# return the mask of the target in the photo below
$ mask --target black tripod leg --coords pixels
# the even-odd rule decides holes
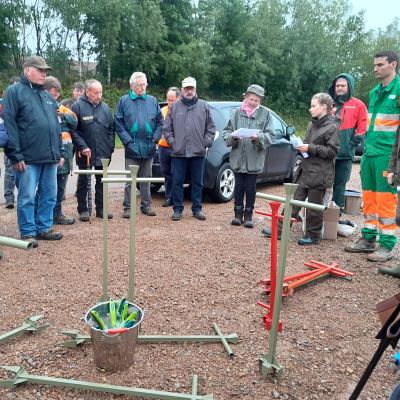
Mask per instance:
[[[388,339],[382,339],[376,351],[359,381],[356,387],[353,392],[349,398],[349,400],[356,400],[367,382],[383,354],[390,343]]]

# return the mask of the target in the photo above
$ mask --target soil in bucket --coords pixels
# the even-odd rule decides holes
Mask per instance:
[[[84,318],[85,322],[90,326],[90,330],[95,363],[96,367],[103,369],[109,372],[114,372],[124,370],[130,367],[134,362],[134,357],[138,335],[138,328],[143,319],[143,312],[140,307],[123,299],[118,302],[114,302],[111,298],[110,301],[98,303],[87,311]],[[115,304],[115,312],[113,313],[114,306]],[[99,324],[99,318],[101,323]]]

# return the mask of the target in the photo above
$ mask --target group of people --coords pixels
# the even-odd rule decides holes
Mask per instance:
[[[143,72],[134,72],[130,79],[129,93],[119,99],[114,116],[109,107],[102,99],[102,84],[94,79],[74,85],[73,97],[60,103],[61,83],[54,77],[46,75],[50,68],[42,57],[32,56],[25,60],[22,77],[7,88],[2,99],[1,125],[7,132],[8,142],[5,148],[5,162],[13,182],[7,188],[6,208],[14,208],[14,183],[18,190],[17,205],[17,217],[21,239],[31,242],[35,248],[38,244],[37,240],[61,240],[63,235],[53,229],[53,225],[71,225],[76,219],[63,215],[62,206],[68,176],[71,171],[74,153],[79,169],[102,169],[101,159],[112,159],[116,133],[125,147],[125,165],[139,165],[138,177],[151,177],[153,157],[159,144],[162,171],[165,177],[166,196],[163,206],[173,206],[172,220],[181,220],[183,209],[183,185],[188,173],[192,183],[192,214],[199,220],[206,220],[202,207],[203,175],[206,151],[213,144],[215,129],[208,104],[197,97],[195,79],[191,77],[184,79],[180,89],[173,87],[167,91],[167,106],[161,109],[156,98],[147,93],[147,78]],[[79,175],[76,192],[79,220],[85,222],[90,220],[88,175]],[[154,217],[149,183],[140,183],[140,210],[145,215]],[[96,174],[95,195],[96,217],[103,218],[103,187],[100,176]],[[130,184],[126,184],[123,205],[123,218],[130,218]],[[6,179],[11,180],[6,172]]]
[[[125,148],[125,165],[139,165],[138,177],[151,177],[153,158],[158,147],[161,170],[165,180],[165,207],[173,207],[172,221],[181,220],[183,211],[183,186],[188,173],[191,183],[192,215],[199,220],[207,219],[202,207],[203,174],[207,149],[212,146],[216,130],[208,104],[197,96],[197,82],[193,77],[184,78],[180,88],[172,87],[167,90],[167,105],[161,109],[156,98],[148,94],[146,74],[134,71],[129,81],[129,93],[118,100],[114,115],[102,99],[102,84],[94,79],[75,85],[72,99],[57,103],[62,87],[55,77],[45,77],[49,67],[43,58],[34,55],[25,61],[23,77],[5,91],[3,116],[9,140],[6,150],[7,162],[13,165],[18,192],[17,213],[21,238],[37,244],[37,239],[57,240],[62,238],[62,234],[53,230],[53,224],[73,224],[75,219],[63,215],[61,206],[67,178],[72,167],[73,147],[78,167],[102,169],[101,158],[111,159],[117,134]],[[379,262],[390,260],[397,240],[396,231],[400,216],[396,220],[398,172],[400,109],[400,78],[397,74],[399,56],[389,49],[374,56],[374,73],[380,83],[371,91],[368,110],[362,101],[354,97],[354,79],[347,73],[337,75],[326,93],[317,93],[311,98],[310,119],[304,142],[296,148],[304,156],[294,181],[299,185],[293,198],[321,204],[327,189],[333,187],[333,199],[343,211],[346,184],[349,180],[356,147],[365,135],[365,148],[361,163],[361,179],[363,194],[364,225],[361,238],[344,249],[349,252],[369,253],[368,260]],[[263,87],[253,84],[247,88],[242,105],[234,112],[223,132],[223,139],[230,149],[230,164],[235,176],[234,211],[232,225],[252,228],[257,176],[263,169],[267,147],[274,131],[270,111],[260,104],[266,94]],[[305,235],[297,241],[301,245],[317,244],[321,236],[323,213],[307,210]],[[88,202],[88,175],[79,175],[76,191],[80,221],[88,221],[90,217]],[[154,216],[149,183],[140,183],[140,211],[147,216]],[[96,217],[103,217],[101,176],[96,175],[95,199]],[[130,218],[130,184],[126,184],[123,205],[123,218]],[[381,268],[381,272],[400,277],[400,267]],[[291,217],[298,218],[300,209],[294,206]],[[265,236],[272,235],[269,227],[262,230]],[[5,207],[13,207],[13,198]]]

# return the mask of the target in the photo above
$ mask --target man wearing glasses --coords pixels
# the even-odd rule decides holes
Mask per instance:
[[[139,166],[138,177],[152,177],[152,161],[156,150],[156,146],[161,137],[162,115],[157,99],[146,92],[147,86],[147,79],[145,74],[141,72],[134,72],[129,81],[130,85],[130,89],[128,94],[120,98],[116,107],[115,114],[116,132],[125,147],[125,168],[128,169],[130,164]],[[144,215],[151,216],[155,216],[156,212],[152,209],[152,205],[150,189],[150,183],[140,183],[141,211]],[[130,210],[131,206],[130,202],[131,184],[126,183],[123,206],[124,210],[123,215],[124,218],[130,218]]]
[[[58,240],[63,237],[61,233],[52,231],[53,219],[53,210],[56,202],[57,188],[57,165],[62,166],[64,162],[64,151],[57,113],[57,106],[51,95],[43,88],[47,72],[50,68],[42,57],[33,56],[26,59],[24,64],[23,75],[20,82],[11,86],[6,90],[4,98],[4,112],[5,124],[9,139],[8,146],[5,150],[16,171],[16,185],[18,189],[17,208],[17,214],[20,233],[22,239],[32,242],[34,247],[39,246],[35,239],[48,240]],[[37,190],[40,194],[38,198],[37,208],[35,211],[35,197]]]

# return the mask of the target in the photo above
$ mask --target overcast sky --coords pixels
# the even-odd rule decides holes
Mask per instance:
[[[353,5],[354,12],[357,12],[363,9],[365,10],[366,24],[366,28],[369,29],[385,28],[389,24],[396,18],[400,18],[400,0],[349,0]]]

